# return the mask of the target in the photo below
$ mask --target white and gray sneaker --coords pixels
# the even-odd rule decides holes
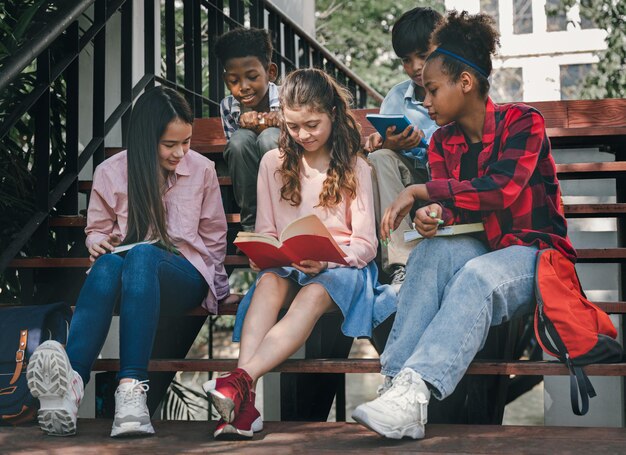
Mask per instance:
[[[134,436],[147,435],[154,434],[146,401],[147,397],[146,392],[149,390],[148,381],[140,381],[133,379],[132,382],[127,382],[119,384],[115,393],[115,415],[110,437]]]
[[[377,396],[379,397],[381,396],[391,388],[393,381],[393,377],[385,375],[383,383],[377,388]]]
[[[398,295],[402,285],[405,279],[406,274],[406,270],[405,266],[398,265],[394,267],[394,268],[390,275],[390,285]]]
[[[70,436],[76,433],[78,409],[84,394],[84,387],[82,379],[78,373],[72,369],[69,359],[63,346],[55,340],[48,340],[37,347],[30,359],[27,371],[27,381],[30,392],[34,397],[39,399],[40,405],[38,413],[38,420],[40,427],[44,433],[56,436]]]
[[[415,439],[420,439],[424,437],[425,431],[424,427],[427,422],[427,408],[430,397],[430,392],[427,386],[418,373],[406,367],[393,379],[391,387],[375,400],[359,405],[352,414],[352,418],[359,423],[388,438],[399,439],[406,436]]]

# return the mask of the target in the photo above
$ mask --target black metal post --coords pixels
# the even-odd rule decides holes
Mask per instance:
[[[214,53],[214,47],[216,39],[224,32],[224,20],[222,11],[217,12],[215,8],[209,8],[208,13],[208,58],[209,66],[208,70],[209,82],[209,99],[213,100],[219,103],[224,96],[225,92],[222,77],[223,68]],[[219,105],[213,104],[209,104],[209,117],[219,116]]]
[[[96,0],[94,18],[94,22],[98,24],[103,24],[101,28],[94,38],[93,61],[93,123],[92,136],[95,138],[102,138],[93,154],[93,169],[105,159],[104,147],[105,127],[105,104],[106,62],[106,20],[107,2],[104,0]]]
[[[49,174],[50,160],[50,48],[47,48],[37,59],[37,68],[36,73],[37,83],[47,86],[35,105],[31,115],[35,120],[34,147],[34,168],[33,173],[35,177],[35,203],[38,211],[48,212],[48,198],[50,178]],[[45,255],[47,251],[48,229],[47,218],[39,227],[32,238],[32,247],[34,255]]]
[[[65,71],[64,76],[66,83],[66,157],[65,172],[78,174],[79,134],[79,59],[75,58]],[[76,178],[57,205],[58,213],[62,215],[72,215],[78,213],[78,181]],[[79,53],[79,25],[77,20],[73,24],[68,27],[66,34],[68,40],[74,47],[73,52]]]
[[[176,61],[176,39],[175,32],[176,34],[175,13],[175,0],[165,0],[165,48],[166,70],[166,78],[173,82],[177,82]]]
[[[124,44],[133,42],[133,1],[126,1],[121,10],[121,32],[122,42],[120,59],[121,57],[121,103],[132,103],[133,99],[132,88],[132,78],[133,58],[132,45]],[[128,139],[128,128],[130,121],[131,112],[129,108],[123,115],[121,119],[122,139],[122,146],[126,147]],[[150,53],[149,43],[146,40],[146,54]],[[154,52],[152,48],[152,63],[154,66]],[[146,68],[148,64],[148,57],[146,56],[145,60]],[[146,1],[146,9],[149,2]],[[146,30],[146,39],[148,33]],[[155,42],[153,38],[152,45]]]
[[[148,0],[144,2],[144,72],[146,75],[155,74],[157,71],[155,59],[155,19],[154,0]],[[147,84],[146,89],[154,87],[154,78]],[[131,4],[130,8],[132,13],[132,1],[127,1],[126,3]],[[132,35],[132,21],[131,23],[131,37]],[[132,62],[132,50],[130,56]],[[127,66],[132,68],[132,64]],[[121,66],[125,66],[123,62]]]

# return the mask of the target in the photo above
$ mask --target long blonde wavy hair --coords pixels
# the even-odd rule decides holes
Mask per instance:
[[[351,99],[351,94],[331,77],[319,69],[298,69],[288,75],[280,88],[280,107],[295,110],[305,108],[329,115],[332,120],[332,132],[328,141],[328,147],[330,151],[330,162],[326,177],[319,198],[319,206],[332,207],[342,203],[343,197],[356,198],[357,181],[355,173],[356,159],[361,149],[360,128],[349,108]],[[305,149],[292,138],[283,121],[279,142],[279,148],[283,159],[281,167],[277,170],[282,178],[281,197],[295,207],[302,202],[300,179],[301,158]]]

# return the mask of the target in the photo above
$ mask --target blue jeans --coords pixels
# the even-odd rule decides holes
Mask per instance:
[[[436,238],[422,241],[413,249],[406,266],[406,277],[398,297],[398,307],[394,324],[381,359],[382,374],[393,377],[404,368],[411,368],[435,388],[432,393],[441,400],[452,393],[477,353],[484,345],[490,326],[494,326],[532,311],[534,307],[534,281],[537,251],[534,247],[514,246],[490,252],[482,242],[470,236],[459,236],[450,238]]]
[[[188,260],[153,245],[137,245],[123,257],[116,254],[106,254],[99,257],[94,264],[81,290],[71,324],[68,338],[67,351],[73,369],[79,373],[86,385],[88,381],[93,364],[101,350],[108,333],[116,303],[120,301],[120,369],[118,378],[147,379],[147,366],[149,361],[161,309],[164,313],[181,314],[199,305],[208,291],[208,285],[203,277]]]
[[[253,232],[255,227],[257,198],[257,179],[260,161],[267,151],[277,148],[280,132],[280,128],[271,127],[262,131],[259,135],[248,129],[240,128],[233,133],[224,151],[224,157],[227,163],[232,182],[232,186],[235,200],[240,209],[241,224],[244,231]]]

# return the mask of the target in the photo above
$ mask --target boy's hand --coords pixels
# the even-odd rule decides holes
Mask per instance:
[[[395,131],[395,126],[391,125],[386,132],[386,138],[382,147],[396,151],[408,150],[417,147],[424,136],[424,134],[421,130],[410,125],[403,131],[397,134],[393,134]]]
[[[250,111],[241,114],[239,118],[239,124],[240,128],[255,130],[260,126],[259,122],[262,117],[262,114],[260,114],[255,111]]]
[[[258,121],[263,125],[264,123],[265,127],[279,127],[280,125],[280,120],[279,113],[276,111],[272,111],[270,112],[259,114],[263,117]]]
[[[292,263],[292,267],[293,267],[306,274],[310,276],[316,276],[324,270],[328,268],[328,262],[324,261],[304,260],[299,263],[301,264]]]
[[[89,258],[91,262],[95,262],[98,257],[102,255],[113,251],[115,247],[119,245],[121,241],[120,237],[116,235],[111,235],[105,240],[92,244],[88,249],[90,256]]]
[[[368,137],[364,146],[364,149],[367,153],[371,153],[381,148],[383,144],[382,136],[378,132],[374,132]]]
[[[422,207],[416,211],[414,221],[416,230],[425,238],[432,238],[436,234],[438,227],[442,224],[441,219],[443,211],[442,207],[438,204],[430,204],[430,205]]]

